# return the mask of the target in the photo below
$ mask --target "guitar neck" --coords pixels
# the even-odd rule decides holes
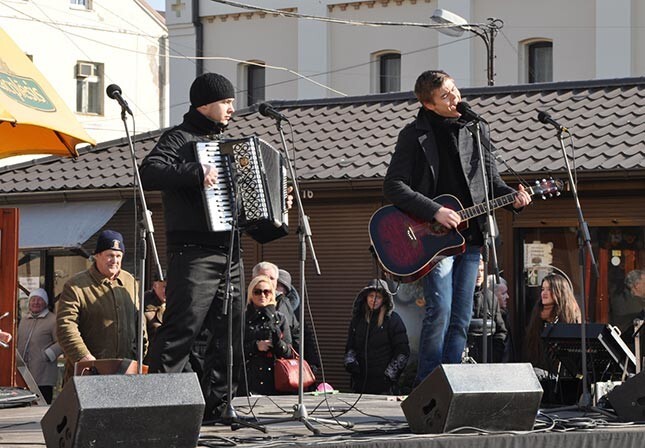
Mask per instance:
[[[481,203],[470,207],[469,207],[458,212],[462,220],[467,220],[482,215],[486,213],[486,203]],[[489,200],[491,211],[511,204],[514,202],[517,193],[509,193],[509,194]],[[534,195],[535,193],[532,187],[527,187],[526,191],[528,192],[530,196]]]

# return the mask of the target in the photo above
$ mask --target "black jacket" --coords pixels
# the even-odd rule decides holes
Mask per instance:
[[[346,370],[351,373],[351,385],[353,390],[358,393],[387,394],[393,392],[392,388],[407,364],[410,352],[406,328],[401,318],[394,310],[393,300],[385,281],[381,280],[372,280],[366,287],[361,290],[354,301],[353,314],[348,333],[344,362]],[[380,291],[383,296],[383,302],[382,306],[386,311],[382,325],[378,326],[379,312],[373,312],[368,326],[365,315],[366,299],[369,292],[374,290]]]
[[[499,363],[503,361],[507,336],[507,330],[497,298],[490,289],[487,292],[487,325],[492,325],[492,331],[487,335],[488,345],[488,362],[494,362]],[[483,292],[481,288],[477,287],[474,295],[472,319],[468,334],[469,354],[478,362],[483,362],[482,349],[482,335],[483,329],[481,325],[472,325],[479,320],[483,320]]]
[[[244,343],[246,362],[246,369],[248,384],[248,391],[258,394],[271,395],[276,393],[274,383],[273,368],[274,358],[291,358],[291,334],[285,316],[272,305],[261,308],[255,308],[252,304],[248,304],[246,311],[245,338]],[[266,352],[259,351],[256,342],[260,340],[272,340],[272,348]]]
[[[410,123],[401,131],[384,180],[384,193],[386,198],[399,208],[423,220],[430,221],[442,205],[432,199],[438,195],[437,181],[439,170],[439,151],[431,122],[432,112],[421,107],[415,120]],[[458,141],[462,172],[466,180],[473,204],[479,204],[485,199],[478,151],[475,147],[475,142],[468,128],[464,126],[459,130]],[[489,176],[492,180],[491,187],[492,195],[496,197],[515,192],[500,177],[495,164],[488,152],[484,150],[485,162]],[[481,216],[477,218],[480,226],[485,223],[485,217]],[[491,147],[487,139],[482,139],[482,146]]]
[[[182,123],[165,132],[160,138],[155,147],[141,163],[140,172],[143,188],[147,190],[161,190],[168,243],[170,247],[186,244],[194,244],[213,247],[228,246],[228,232],[209,232],[202,193],[204,177],[203,169],[200,163],[196,161],[194,143],[218,140],[224,128],[222,124],[212,121],[192,107],[185,115]]]

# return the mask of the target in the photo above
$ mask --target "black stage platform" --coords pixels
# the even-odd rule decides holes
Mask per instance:
[[[354,394],[337,393],[326,395],[306,395],[304,402],[310,417],[352,422],[354,426],[350,431],[335,424],[321,424],[311,421],[311,425],[321,432],[316,436],[299,421],[265,425],[266,433],[248,428],[232,430],[230,426],[206,425],[201,428],[199,446],[210,447],[238,446],[243,447],[306,447],[310,446],[331,447],[363,446],[376,447],[429,447],[456,448],[495,447],[539,448],[544,447],[584,448],[604,447],[621,448],[642,447],[645,439],[645,425],[613,423],[609,417],[591,413],[585,416],[582,412],[561,411],[556,414],[541,409],[534,431],[494,433],[465,428],[461,434],[420,435],[411,434],[397,398],[371,395],[362,396],[356,405],[352,407],[359,396]],[[0,447],[45,447],[40,425],[40,420],[49,407],[27,407],[0,409]],[[297,396],[279,396],[275,397],[250,397],[254,415],[262,422],[275,418],[291,417]],[[240,416],[249,416],[249,403],[246,398],[236,398],[234,402],[235,409]],[[173,415],[167,415],[167,425],[173,425]]]

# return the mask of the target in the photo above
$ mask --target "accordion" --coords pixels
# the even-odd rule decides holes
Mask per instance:
[[[218,181],[215,187],[203,190],[203,195],[209,230],[214,231],[232,231],[234,197],[233,178],[237,186],[238,198],[238,226],[259,243],[266,243],[288,234],[287,191],[287,171],[283,157],[277,150],[256,136],[241,139],[195,143],[196,158],[199,163],[213,165],[217,171]]]

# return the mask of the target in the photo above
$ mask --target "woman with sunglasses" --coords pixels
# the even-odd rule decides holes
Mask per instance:
[[[274,383],[274,358],[290,358],[292,354],[291,346],[292,340],[288,324],[284,315],[276,310],[276,301],[273,283],[269,277],[260,275],[251,280],[248,289],[245,334],[246,377],[248,384],[248,392],[253,394],[272,395],[276,394]]]

